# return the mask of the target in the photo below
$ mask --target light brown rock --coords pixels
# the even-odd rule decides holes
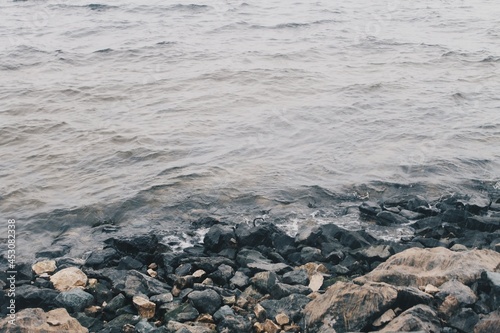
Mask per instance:
[[[193,333],[214,333],[216,328],[217,327],[213,324],[199,323],[193,323],[189,325],[185,323],[175,322],[177,321],[170,320],[167,325],[167,329],[172,332],[181,331],[179,330],[187,331]]]
[[[214,323],[213,317],[209,314],[201,314],[196,320],[197,322],[206,323]]]
[[[321,287],[323,284],[324,279],[323,275],[319,273],[314,273],[310,278],[309,288],[314,292],[318,291]]]
[[[290,323],[290,319],[289,318],[286,314],[282,313],[280,313],[276,315],[275,319],[277,324],[282,325],[280,326],[286,325]]]
[[[304,269],[307,273],[309,277],[313,276],[316,273],[328,273],[328,270],[325,265],[321,264],[313,263],[314,262],[310,262],[303,265],[296,268],[296,269],[301,270],[299,269]]]
[[[154,270],[152,269],[148,269],[147,271],[148,275],[154,278],[157,277],[158,273]]]
[[[198,278],[196,279],[204,277],[206,274],[207,273],[203,270],[199,269],[200,270],[197,270],[192,274],[193,278]]]
[[[53,284],[55,289],[62,291],[68,291],[78,287],[84,288],[86,286],[88,279],[86,275],[79,269],[75,267],[70,267],[61,270],[50,277],[50,280]]]
[[[257,320],[262,321],[266,318],[266,310],[259,304],[257,304],[254,308],[254,313],[257,319]]]
[[[456,279],[465,284],[469,284],[480,278],[481,271],[493,271],[500,261],[500,253],[489,250],[474,250],[459,252],[451,251],[442,247],[428,249],[414,248],[406,250],[391,257],[385,262],[381,264],[371,272],[360,278],[356,279],[359,284],[368,281],[384,282],[398,286],[412,286],[416,287],[429,284],[439,286],[449,280]]]
[[[267,318],[263,324],[264,331],[267,333],[276,333],[280,330],[280,326],[279,326],[271,320]]]
[[[53,260],[45,260],[36,263],[32,266],[32,270],[36,273],[34,274],[40,275],[44,273],[53,273],[56,269],[56,262]]]
[[[448,295],[440,306],[438,310],[439,313],[445,318],[450,318],[459,308],[459,303],[458,299],[454,296],[452,295]]]
[[[321,296],[307,304],[304,310],[306,323],[310,327],[314,327],[317,332],[325,331],[332,328],[339,332],[350,331],[359,331],[379,317],[393,305],[397,299],[398,293],[395,287],[382,283],[369,283],[364,285],[360,285],[349,282],[338,282],[333,285]]]
[[[65,308],[56,309],[46,312],[39,308],[28,308],[20,311],[16,314],[16,325],[14,326],[9,323],[9,316],[0,321],[0,332],[19,333],[59,333],[63,332],[80,333],[88,333],[88,329],[84,327],[75,319],[70,316]]]
[[[382,329],[377,332],[383,333],[404,332],[424,331],[422,332],[440,332],[441,328],[440,322],[435,312],[428,305],[417,305],[405,311],[389,323]]]
[[[424,292],[430,294],[430,295],[434,295],[438,293],[440,290],[438,288],[431,284],[427,284],[424,288]]]
[[[149,319],[155,316],[156,304],[143,297],[139,296],[134,296],[132,300],[134,305],[138,311],[139,314],[142,318]]]

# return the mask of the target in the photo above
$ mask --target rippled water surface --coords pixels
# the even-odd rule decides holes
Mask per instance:
[[[383,193],[387,185],[404,188],[420,188],[431,196],[460,190],[474,183],[498,184],[500,167],[500,5],[490,0],[361,1],[207,0],[193,1],[34,1],[3,1],[0,6],[0,208],[3,218],[16,218],[22,238],[34,248],[46,246],[58,234],[85,244],[91,239],[90,226],[107,221],[129,230],[144,230],[156,226],[182,230],[182,223],[206,214],[237,222],[260,216],[281,221],[293,229],[311,219],[328,222],[343,215],[337,222],[352,226],[361,223],[349,213],[349,202],[374,193]],[[344,201],[343,214],[330,207]]]

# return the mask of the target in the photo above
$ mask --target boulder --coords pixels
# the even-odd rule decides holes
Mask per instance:
[[[86,266],[91,267],[98,268],[102,268],[111,265],[111,261],[118,258],[118,251],[113,248],[109,247],[107,248],[93,251],[87,259],[85,263]]]
[[[188,299],[192,302],[194,307],[201,313],[207,313],[212,315],[221,307],[222,303],[222,299],[220,295],[216,291],[209,289],[201,291],[194,291],[188,295]]]
[[[205,248],[211,251],[215,252],[219,252],[225,248],[236,247],[236,236],[233,227],[225,225],[216,224],[211,227],[205,236],[203,241]]]
[[[82,312],[85,308],[90,306],[94,301],[94,297],[90,294],[78,288],[76,288],[65,292],[61,292],[55,299],[55,302],[60,306],[65,308],[70,312]]]
[[[460,282],[456,280],[451,280],[446,282],[439,287],[440,291],[435,295],[439,298],[443,300],[449,295],[456,297],[460,304],[465,305],[471,305],[475,303],[478,299],[474,292],[468,287]]]
[[[359,250],[354,253],[354,256],[365,261],[369,263],[374,263],[372,262],[378,261],[382,262],[388,259],[394,252],[390,245],[377,245],[376,246],[372,246]]]
[[[80,287],[85,287],[87,283],[88,279],[85,273],[84,273],[79,269],[75,267],[70,267],[61,270],[56,273],[50,277],[50,280],[53,284],[55,289],[62,291],[68,291],[75,288]]]
[[[277,277],[276,273],[267,271],[268,272],[261,272],[257,273],[250,279],[252,283],[261,293],[266,294],[271,292],[271,290],[278,281],[278,277]]]
[[[292,294],[301,294],[306,295],[310,294],[313,290],[311,290],[311,288],[301,285],[290,285],[282,283],[277,283],[272,286],[272,287],[269,292],[273,298],[278,299],[288,296]]]
[[[277,273],[291,270],[290,266],[283,263],[272,263],[270,260],[263,256],[263,254],[255,250],[246,249],[242,249],[237,255],[236,260],[241,267],[246,267],[251,269],[255,271],[272,271]]]
[[[132,270],[127,273],[125,280],[123,285],[115,285],[115,287],[118,291],[123,292],[126,296],[131,297],[141,294],[145,295],[149,297],[154,295],[167,293],[169,292],[167,284],[163,283],[158,280],[141,273],[137,271]]]
[[[306,323],[312,332],[322,332],[329,328],[333,328],[337,333],[353,331],[360,331],[379,317],[396,303],[398,293],[395,287],[382,283],[370,283],[362,285],[358,285],[350,282],[338,282],[327,289],[325,293],[314,300],[307,305],[304,310]]]
[[[242,289],[240,288],[244,288],[249,285],[250,281],[248,276],[241,271],[237,271],[234,275],[230,280],[230,283],[236,287]]]
[[[268,247],[274,247],[274,239],[280,235],[286,234],[279,228],[275,225],[270,223],[264,223],[260,225],[254,226],[247,224],[242,223],[237,226],[235,230],[235,234],[237,238],[238,244],[241,247],[246,246],[255,247],[259,245],[264,245]]]
[[[198,310],[188,303],[185,303],[181,305],[177,304],[166,312],[164,316],[164,320],[167,324],[170,321],[183,322],[195,320],[199,315]]]
[[[125,305],[126,299],[124,295],[123,294],[119,294],[109,301],[103,309],[104,311],[115,314],[117,310],[121,308]]]
[[[410,332],[421,331],[429,333],[437,333],[441,332],[441,327],[440,322],[435,311],[427,305],[417,305],[407,310],[390,322],[382,329],[378,331],[382,333],[405,332]]]
[[[45,260],[36,263],[32,266],[32,270],[36,273],[34,274],[40,275],[44,273],[53,273],[56,269],[56,264],[55,260]]]
[[[409,220],[402,216],[388,211],[383,211],[379,213],[378,213],[376,217],[377,219],[377,224],[383,226],[387,226],[405,224],[409,223]]]
[[[474,333],[498,333],[498,330],[500,326],[500,310],[491,313],[487,316],[481,319],[478,323],[474,328]]]
[[[385,262],[381,264],[371,272],[356,280],[360,283],[367,281],[384,282],[398,286],[412,286],[417,287],[429,284],[436,285],[440,285],[450,280],[455,279],[465,284],[470,284],[478,279],[483,271],[493,271],[500,261],[500,253],[489,250],[475,250],[460,252],[456,252],[440,247],[429,249],[413,248],[406,250],[391,257]]]
[[[19,311],[16,315],[16,325],[10,325],[8,317],[1,320],[0,323],[0,332],[19,333],[59,333],[63,332],[80,333],[88,333],[88,329],[82,326],[76,319],[72,318],[64,308],[56,309],[46,312],[39,308],[30,308]]]
[[[135,255],[141,252],[150,253],[154,253],[158,245],[158,240],[156,234],[146,234],[144,235],[140,235],[128,237],[112,238],[106,240],[105,243],[111,245],[116,249],[120,251],[128,254]]]
[[[475,216],[473,216],[468,218],[462,225],[465,228],[469,229],[482,231],[487,232],[492,232],[500,229],[500,217]]]
[[[470,308],[462,308],[450,318],[449,323],[450,326],[457,329],[462,332],[472,332],[479,320],[479,316]]]

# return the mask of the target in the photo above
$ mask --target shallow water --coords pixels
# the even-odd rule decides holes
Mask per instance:
[[[408,189],[436,196],[472,188],[478,184],[499,185],[500,101],[498,95],[500,84],[500,7],[493,1],[354,1],[337,3],[330,1],[152,1],[105,1],[8,1],[0,4],[0,212],[4,218],[17,218],[21,245],[29,243],[29,251],[48,246],[55,236],[66,236],[83,247],[97,237],[89,232],[91,226],[108,220],[133,233],[158,227],[182,234],[186,222],[208,214],[232,222],[250,221],[259,216],[296,228],[310,220],[359,225],[359,219],[337,207],[389,187]]]

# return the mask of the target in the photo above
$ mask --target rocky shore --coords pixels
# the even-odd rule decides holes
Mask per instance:
[[[211,218],[204,218],[192,223],[192,229],[209,228],[202,244],[174,253],[156,233],[125,237],[110,237],[100,249],[92,251],[86,258],[71,258],[53,251],[39,253],[36,262],[18,263],[15,285],[15,326],[10,323],[7,292],[11,289],[6,271],[2,268],[0,286],[4,291],[0,296],[1,311],[0,332],[40,333],[44,332],[155,333],[166,332],[187,333],[230,332],[321,332],[326,333],[357,332],[500,333],[500,198],[490,197],[482,199],[448,195],[430,203],[423,196],[397,196],[378,202],[363,202],[359,207],[360,217],[382,226],[411,225],[416,233],[398,242],[377,240],[365,231],[349,231],[332,224],[308,226],[292,237],[273,224],[257,220],[250,224],[228,225]]]

